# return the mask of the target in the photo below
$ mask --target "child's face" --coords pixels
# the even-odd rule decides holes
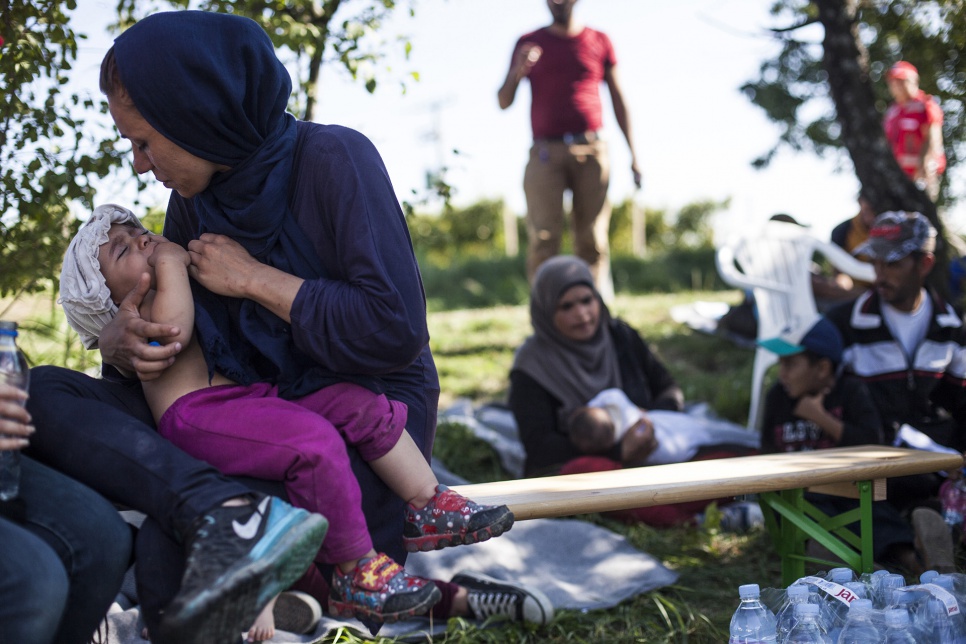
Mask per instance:
[[[141,274],[148,273],[151,277],[152,288],[155,286],[155,271],[148,261],[160,242],[167,241],[162,237],[128,224],[112,224],[108,234],[109,241],[99,247],[98,258],[101,272],[111,293],[112,300],[117,304],[135,287]]]
[[[804,395],[813,395],[819,392],[823,386],[822,373],[821,369],[822,361],[811,362],[803,353],[779,357],[779,380],[791,398],[796,399]]]

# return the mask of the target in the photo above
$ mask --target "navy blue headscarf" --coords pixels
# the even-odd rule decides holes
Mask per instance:
[[[142,117],[159,133],[193,155],[232,169],[216,174],[207,188],[191,200],[201,224],[197,234],[208,232],[226,235],[243,245],[257,260],[307,280],[326,276],[311,243],[302,232],[287,204],[296,138],[296,119],[285,110],[293,87],[287,71],[277,57],[271,40],[253,19],[194,10],[156,13],[136,23],[115,40],[114,53],[121,81]],[[245,384],[258,379],[276,381],[284,397],[296,398],[342,378],[328,372],[295,350],[288,324],[255,302],[221,297],[202,289],[194,289],[201,311],[196,317],[196,327],[209,367]],[[252,351],[260,353],[267,361],[254,358]]]

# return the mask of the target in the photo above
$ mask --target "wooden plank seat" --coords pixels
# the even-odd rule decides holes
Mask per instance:
[[[867,445],[796,453],[769,454],[590,473],[457,486],[452,488],[480,503],[507,503],[518,520],[555,517],[753,494],[757,494],[782,561],[782,581],[786,586],[804,575],[805,561],[827,562],[805,556],[805,541],[812,537],[856,572],[872,572],[872,501],[884,498],[886,478],[962,468],[962,456],[885,446]],[[841,515],[827,516],[803,499],[806,490],[859,498],[859,508]],[[861,534],[857,536],[844,527],[858,520]]]

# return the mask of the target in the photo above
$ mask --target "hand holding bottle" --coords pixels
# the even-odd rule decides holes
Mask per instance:
[[[31,424],[31,418],[24,406],[28,396],[26,392],[16,387],[0,382],[0,450],[21,450],[29,445],[29,437],[34,433],[35,429]]]

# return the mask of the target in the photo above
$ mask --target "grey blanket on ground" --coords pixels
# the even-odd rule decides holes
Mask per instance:
[[[651,556],[635,548],[623,537],[609,530],[580,520],[539,519],[520,522],[501,537],[477,544],[427,553],[417,553],[409,556],[406,569],[419,576],[448,580],[457,572],[470,570],[484,573],[492,577],[520,582],[540,589],[547,595],[556,609],[593,609],[608,608],[634,596],[676,582],[677,575]],[[109,617],[109,644],[145,644],[140,635],[139,613],[136,606],[123,611],[117,604]],[[431,623],[429,619],[417,619],[385,626],[379,632],[379,637],[397,637],[411,641],[428,641],[432,634],[445,631],[446,623]],[[312,643],[340,628],[348,628],[363,636],[369,636],[368,630],[359,622],[325,618],[313,634],[301,636],[279,631],[271,642]]]

